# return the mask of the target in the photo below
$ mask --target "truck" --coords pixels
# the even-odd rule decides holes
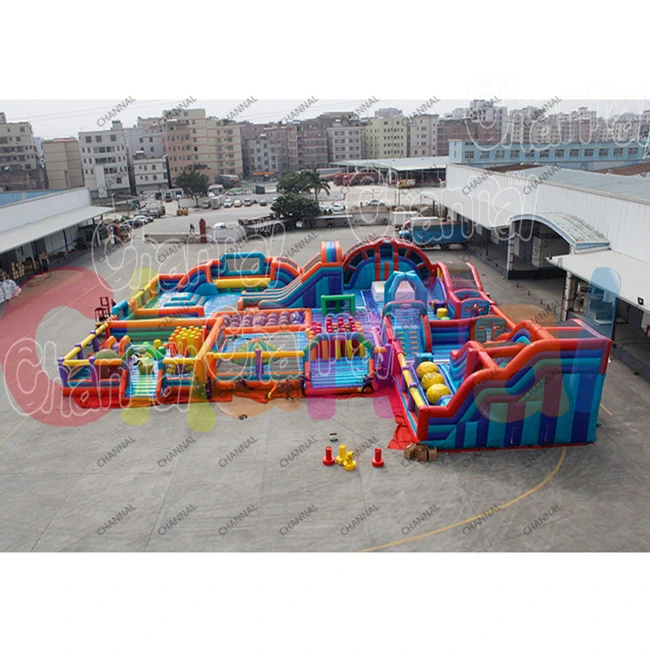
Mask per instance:
[[[148,215],[156,218],[162,216],[166,213],[166,209],[163,202],[156,201],[149,201],[144,208],[145,213]]]
[[[467,244],[467,234],[463,228],[463,224],[459,222],[444,221],[436,217],[420,217],[418,218],[413,218],[404,224],[404,230],[400,230],[398,234],[399,238],[412,242],[421,248],[431,248],[439,246],[441,250],[449,250],[452,244],[456,244],[465,247]]]
[[[415,211],[407,211],[405,210],[397,211],[398,210],[391,212],[391,223],[393,226],[395,231],[399,232],[399,231],[404,229],[407,222],[413,219],[421,216],[419,212]]]
[[[414,179],[400,179],[397,184],[397,188],[400,189],[406,189],[411,188],[416,186],[416,180]]]

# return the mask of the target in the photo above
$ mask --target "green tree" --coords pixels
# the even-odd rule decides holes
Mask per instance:
[[[204,174],[200,173],[199,168],[194,167],[183,172],[174,179],[174,185],[183,189],[184,193],[189,196],[195,198],[197,206],[199,196],[207,194],[209,185],[209,177]]]
[[[317,201],[311,198],[302,197],[292,193],[287,193],[277,198],[271,206],[271,210],[278,215],[294,218],[300,220],[312,219],[320,214],[320,209]]]
[[[305,189],[314,191],[315,199],[318,202],[318,195],[320,191],[325,191],[328,196],[330,193],[330,183],[315,170],[299,172],[304,180]]]
[[[307,181],[302,172],[289,172],[282,175],[278,181],[276,187],[277,191],[281,194],[298,194],[301,192],[308,191]]]

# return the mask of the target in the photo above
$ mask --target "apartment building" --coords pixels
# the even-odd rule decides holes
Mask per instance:
[[[137,156],[133,161],[133,173],[136,191],[137,194],[163,190],[170,187],[167,166],[167,157],[149,158],[142,156]]]
[[[461,140],[470,142],[485,146],[498,144],[502,139],[501,129],[493,124],[485,123],[476,120],[462,119],[442,119],[437,123],[436,132],[436,156],[445,156],[449,155],[450,149],[449,144],[450,140]]]
[[[495,98],[489,100],[479,99],[471,100],[468,107],[461,107],[453,110],[450,117],[453,119],[466,119],[479,122],[484,125],[491,125],[503,135],[506,133],[508,125],[508,110],[506,106],[497,106],[498,100]]]
[[[232,175],[243,176],[242,142],[240,125],[233,121],[220,120],[215,117],[207,117],[204,109],[188,109],[162,112],[165,123],[165,137],[172,183],[174,178],[188,168],[196,167],[208,176],[212,184],[219,175]]]
[[[402,114],[398,116],[388,117],[375,117],[368,120],[364,130],[365,157],[372,159],[389,158],[403,158],[408,156],[408,121]],[[383,115],[390,109],[380,109]]]
[[[7,121],[5,113],[0,112],[0,169],[16,167],[25,170],[35,170],[39,168],[37,151],[34,142],[32,127],[29,122],[18,122],[12,123]]]
[[[361,159],[365,157],[363,133],[363,128],[358,123],[354,126],[348,126],[343,123],[339,123],[327,128],[328,163],[336,161],[345,160]]]
[[[0,112],[0,191],[24,191],[46,189],[46,180],[44,170],[40,164],[40,157],[35,144],[32,128],[30,122],[8,122],[5,113]]]
[[[245,139],[243,146],[244,173],[245,177],[256,176],[278,175],[287,170],[286,147],[286,138],[284,148],[281,143],[274,139],[268,134],[264,133],[255,138]]]
[[[161,128],[155,122],[152,124],[149,117],[145,119],[139,118],[136,126],[124,129],[126,138],[130,161],[134,161],[136,157],[143,158],[159,159],[166,155],[164,134]]]
[[[437,156],[437,150],[436,131],[440,116],[436,114],[416,115],[408,120],[408,157],[430,157]]]
[[[89,189],[93,198],[103,198],[119,193],[130,193],[131,189],[129,180],[128,157],[128,150],[126,136],[121,122],[113,120],[110,130],[87,131],[79,132],[79,142],[85,186]]]
[[[43,140],[43,150],[49,189],[62,190],[84,187],[84,174],[79,143],[77,138],[57,138],[49,140]]]

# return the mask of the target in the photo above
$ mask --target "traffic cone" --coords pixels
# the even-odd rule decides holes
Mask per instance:
[[[375,448],[373,460],[372,458],[371,462],[374,468],[375,467],[380,468],[384,466],[384,460],[382,456],[382,452],[381,448]]]
[[[357,464],[354,458],[354,451],[351,450],[346,452],[345,459],[343,463],[343,466],[346,471],[351,471],[356,469]]]
[[[325,456],[323,459],[323,464],[327,466],[330,466],[334,465],[336,461],[333,457],[332,451],[332,447],[330,446],[326,446],[325,452]]]
[[[335,460],[336,464],[343,465],[346,455],[346,445],[339,445],[339,451],[337,456]]]

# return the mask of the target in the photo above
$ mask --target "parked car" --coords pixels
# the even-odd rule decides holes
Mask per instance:
[[[346,210],[345,206],[342,204],[338,203],[335,203],[331,204],[330,209],[334,212],[345,212]]]
[[[250,198],[245,198],[243,202],[243,205],[249,207],[247,206],[251,206],[253,203],[253,202]]]
[[[231,199],[226,199],[224,202],[223,207],[225,208],[229,208],[233,206],[233,203]]]
[[[233,207],[237,208],[238,207],[242,207],[242,201],[238,199],[236,199],[233,204]]]
[[[260,199],[259,202],[259,206],[265,206],[267,205],[267,201],[264,199]]]
[[[374,199],[373,199],[366,202],[366,206],[384,206],[388,205],[383,201],[381,201]]]

